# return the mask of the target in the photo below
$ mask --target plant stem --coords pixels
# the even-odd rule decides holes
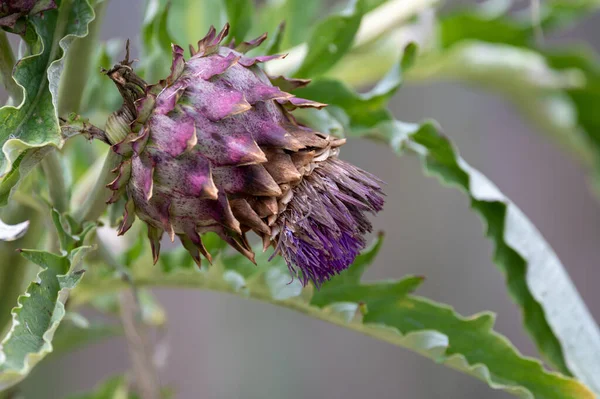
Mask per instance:
[[[17,100],[19,100],[22,94],[22,90],[17,84],[12,77],[12,73],[15,63],[15,59],[9,42],[5,32],[0,29],[0,79],[7,92],[15,104]]]
[[[61,213],[68,211],[69,198],[64,175],[64,167],[62,164],[60,151],[59,153],[56,149],[45,156],[41,163],[46,180],[48,184],[48,189],[51,202],[54,208]]]
[[[87,221],[96,221],[102,214],[107,206],[106,202],[110,198],[111,192],[106,186],[108,184],[114,179],[113,169],[117,167],[120,162],[121,157],[110,149],[106,156],[105,161],[97,179],[89,194],[81,206],[73,214],[74,219],[80,223]]]
[[[392,30],[398,28],[401,24],[414,15],[433,6],[438,0],[394,0],[388,2],[366,14],[363,18],[360,26],[353,43],[353,49],[368,44]],[[296,71],[302,63],[308,51],[308,45],[305,42],[284,52],[288,54],[285,59],[274,61],[266,64],[265,68],[269,74],[274,76],[281,75],[289,75]]]
[[[139,321],[143,318],[137,289],[130,276],[129,270],[116,259],[113,254],[100,237],[96,236],[96,240],[98,247],[98,254],[104,262],[121,274],[120,280],[126,284],[127,288],[118,293],[120,305],[120,316],[128,346],[132,368],[138,391],[142,399],[159,399],[161,391],[158,376],[158,372],[153,361],[151,347],[148,342],[144,325]]]
[[[158,374],[153,361],[144,327],[139,321],[141,318],[141,308],[134,287],[132,286],[128,289],[124,290],[119,294],[120,302],[120,311],[121,319],[128,346],[133,372],[137,386],[137,390],[142,399],[160,399],[160,385],[158,379]]]
[[[89,75],[93,54],[97,47],[97,43],[100,30],[108,1],[104,0],[94,7],[95,17],[88,27],[88,35],[83,38],[76,39],[69,48],[66,59],[61,79],[58,98],[58,115],[62,116],[71,112],[79,112],[82,97]]]

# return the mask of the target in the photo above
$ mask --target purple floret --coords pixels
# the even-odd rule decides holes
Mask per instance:
[[[277,224],[281,230],[277,250],[285,258],[291,273],[301,279],[305,286],[310,280],[318,287],[325,281],[346,269],[365,246],[364,235],[373,229],[365,213],[375,213],[381,210],[384,202],[379,180],[365,171],[336,158],[331,158],[323,162],[294,189],[294,195],[286,210],[278,218]]]

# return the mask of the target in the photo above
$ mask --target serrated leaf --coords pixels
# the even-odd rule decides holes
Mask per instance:
[[[43,268],[37,276],[37,281],[32,282],[24,295],[19,296],[17,307],[12,310],[12,324],[8,333],[0,344],[0,391],[8,388],[25,378],[35,365],[53,350],[52,343],[53,336],[65,315],[65,303],[71,290],[77,285],[83,274],[83,270],[78,269],[80,257],[88,251],[90,247],[80,247],[68,255],[60,256],[46,252],[27,250],[21,252],[27,259]]]
[[[15,225],[10,225],[6,224],[0,220],[0,241],[13,241],[18,239],[22,237],[26,233],[29,226],[29,221],[22,222]]]
[[[600,332],[560,262],[543,238],[519,210],[482,176],[471,169],[463,170],[464,161],[457,156],[450,144],[442,145],[445,141],[435,134],[434,125],[425,125],[422,129],[390,120],[385,101],[370,108],[371,114],[367,114],[359,107],[361,96],[339,82],[330,80],[327,85],[310,91],[310,86],[300,95],[322,102],[333,102],[345,110],[353,123],[353,133],[361,135],[381,135],[395,150],[401,150],[404,142],[419,139],[418,147],[422,149],[429,170],[447,182],[452,182],[468,192],[473,183],[470,178],[485,187],[492,187],[495,200],[477,202],[476,197],[472,197],[473,205],[488,223],[488,235],[497,245],[496,263],[507,273],[508,280],[521,282],[510,284],[509,289],[524,313],[526,327],[543,355],[549,359],[558,369],[568,374],[570,369],[587,384],[600,391],[592,381],[593,375],[600,375],[600,360]],[[587,338],[581,341],[570,332],[570,327],[581,322],[581,328],[587,328]],[[557,297],[564,293],[576,311],[566,315],[563,310],[565,302]],[[506,236],[522,230],[530,233],[518,239]],[[363,128],[375,122],[379,123],[375,131]],[[456,70],[469,68],[464,64],[457,63]],[[555,276],[556,281],[550,281],[545,275]],[[554,84],[553,78],[547,77],[548,85]],[[534,74],[537,81],[544,75]],[[440,64],[432,64],[434,68],[439,68]],[[505,225],[509,219],[513,225]],[[369,115],[378,115],[373,120]],[[431,159],[433,153],[437,158]],[[433,168],[436,161],[437,169]]]
[[[46,11],[42,16],[30,16],[28,29],[36,34],[24,34],[24,39],[32,54],[19,60],[13,71],[14,80],[24,88],[24,98],[17,107],[7,106],[0,108],[0,143],[2,150],[0,158],[0,207],[6,204],[12,188],[33,166],[29,163],[39,161],[40,157],[26,156],[46,146],[61,147],[63,143],[56,108],[57,93],[64,52],[72,41],[87,34],[88,26],[94,15],[93,11],[86,0],[73,0],[73,2],[63,2],[59,9]],[[29,161],[25,169],[21,164]]]
[[[396,328],[402,336],[427,331],[434,331],[436,335],[441,333],[448,340],[443,352],[433,354],[433,359],[437,362],[467,373],[486,382],[491,388],[503,390],[522,398],[594,398],[594,394],[577,381],[558,374],[545,371],[541,363],[533,359],[523,357],[505,337],[493,331],[494,315],[490,313],[481,313],[467,317],[460,316],[452,308],[424,298],[410,295],[388,304],[379,304],[375,307],[370,307],[364,318],[365,324],[383,324],[388,327]]]
[[[344,109],[352,121],[353,134],[373,136],[386,141],[397,151],[401,151],[404,143],[419,139],[418,148],[422,149],[428,170],[447,182],[452,182],[468,192],[472,199],[473,207],[481,214],[488,225],[488,235],[497,245],[495,261],[507,274],[507,279],[511,281],[509,289],[524,313],[526,327],[543,355],[560,370],[567,374],[571,371],[594,389],[600,392],[599,381],[593,381],[594,375],[600,375],[600,332],[557,257],[543,238],[520,211],[480,174],[469,167],[463,170],[466,163],[456,155],[452,146],[435,133],[434,125],[415,126],[391,120],[384,100],[380,103],[372,102],[369,115],[360,106],[363,95],[356,93],[338,81],[328,80],[325,85],[319,86],[317,81],[316,88],[306,87],[300,95],[321,102],[332,103]],[[586,331],[586,337],[582,340],[570,329],[575,325]],[[574,307],[574,312],[564,313],[565,300]],[[545,79],[548,85],[556,84],[556,78],[552,75]],[[456,63],[456,70],[469,68],[463,63]],[[544,74],[532,74],[539,83]],[[374,123],[378,124],[376,129],[364,129]],[[536,68],[537,63],[529,63],[526,68]],[[440,64],[431,64],[433,68],[441,68]],[[493,195],[488,201],[484,196],[488,194]],[[514,68],[514,60],[507,62]],[[516,77],[507,72],[513,81]]]
[[[557,368],[567,374],[571,372],[594,390],[600,392],[600,382],[597,378],[600,373],[600,331],[557,256],[538,231],[519,209],[479,172],[468,165],[458,154],[448,139],[439,134],[437,127],[430,122],[412,132],[402,131],[401,135],[422,158],[426,172],[437,177],[444,183],[457,187],[469,196],[472,208],[482,217],[487,226],[487,235],[495,244],[494,261],[503,272],[510,283],[507,287],[512,297],[522,310],[525,326],[542,354]],[[387,136],[388,141],[394,138]],[[396,149],[399,143],[396,139]]]
[[[231,25],[231,29],[229,35],[230,38],[235,39],[236,43],[240,43],[243,42],[252,25],[252,19],[254,15],[254,7],[253,0],[224,0],[224,3],[228,21]]]
[[[292,309],[322,320],[347,328],[386,342],[415,351],[440,363],[480,379],[495,389],[500,389],[524,398],[541,398],[550,399],[577,398],[593,399],[593,395],[585,386],[571,378],[545,371],[539,361],[524,357],[502,336],[492,330],[493,318],[489,312],[465,318],[459,315],[448,306],[409,294],[423,281],[422,277],[410,276],[402,280],[362,283],[361,276],[376,256],[383,240],[380,236],[377,241],[360,255],[349,269],[324,284],[318,292],[311,285],[302,288],[297,280],[293,281],[284,262],[279,256],[268,263],[269,253],[263,253],[257,248],[257,267],[238,254],[231,253],[215,258],[212,266],[201,269],[181,269],[172,264],[170,273],[166,274],[159,269],[148,267],[151,255],[147,253],[132,266],[131,275],[136,285],[196,288],[216,290],[256,299]],[[112,292],[129,287],[121,281],[88,276],[79,288],[75,303],[82,304],[102,293]]]
[[[299,77],[311,78],[321,75],[331,68],[335,63],[341,59],[350,48],[360,25],[365,9],[364,0],[351,0],[346,9],[338,14],[331,15],[317,23],[310,37],[307,42],[308,48],[306,56],[295,75]]]

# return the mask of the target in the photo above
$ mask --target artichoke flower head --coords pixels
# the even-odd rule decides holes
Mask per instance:
[[[210,262],[212,258],[202,243],[201,234],[214,231],[232,247],[254,262],[254,254],[245,234],[251,230],[262,238],[265,250],[272,246],[286,261],[292,274],[306,284],[311,281],[318,285],[348,267],[365,244],[364,235],[372,229],[365,213],[381,211],[383,203],[380,181],[370,174],[338,158],[338,154],[345,141],[313,130],[297,122],[290,112],[299,107],[323,108],[325,104],[299,98],[285,91],[306,85],[310,81],[268,76],[258,65],[281,55],[248,57],[243,53],[259,45],[267,35],[235,47],[220,45],[228,30],[227,24],[218,35],[212,27],[196,48],[190,47],[191,57],[185,61],[183,49],[174,45],[170,76],[154,85],[148,85],[134,73],[128,58],[105,73],[114,81],[124,100],[123,106],[107,120],[108,138],[114,151],[122,156],[122,162],[114,172],[118,175],[108,186],[113,192],[110,203],[126,195],[127,201],[118,234],[124,234],[131,226],[136,216],[146,222],[155,263],[159,256],[161,236],[166,232],[173,241],[176,234],[199,266],[203,256]]]

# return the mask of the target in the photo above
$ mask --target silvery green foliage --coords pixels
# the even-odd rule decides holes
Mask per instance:
[[[111,336],[132,334],[120,293],[135,288],[139,317],[137,332],[167,324],[167,316],[146,288],[164,286],[215,290],[288,308],[415,352],[481,380],[490,386],[524,398],[593,398],[600,393],[600,331],[555,253],[525,215],[482,174],[467,163],[435,122],[407,123],[398,121],[386,106],[406,79],[425,83],[439,79],[467,82],[501,94],[517,104],[520,111],[588,167],[595,185],[600,174],[599,64],[592,49],[539,46],[540,33],[551,33],[575,24],[598,8],[596,0],[535,2],[519,12],[489,2],[465,10],[437,11],[440,2],[429,0],[352,0],[331,5],[317,0],[252,1],[248,0],[148,0],[142,26],[140,62],[120,61],[125,44],[119,37],[102,44],[96,36],[107,0],[18,1],[0,1],[0,78],[14,102],[0,108],[0,205],[5,206],[0,227],[0,293],[27,286],[22,295],[11,300],[12,311],[0,329],[0,390],[16,391],[35,365],[48,356]],[[462,191],[486,226],[486,235],[494,244],[494,261],[507,278],[507,291],[522,312],[524,325],[550,369],[537,360],[522,355],[506,338],[493,330],[495,315],[485,312],[463,317],[450,306],[413,294],[424,278],[412,275],[399,280],[364,282],[362,277],[367,267],[377,267],[375,258],[382,245],[394,245],[393,237],[378,239],[359,254],[371,225],[364,213],[381,209],[380,183],[371,175],[336,158],[342,144],[355,136],[386,143],[397,155],[412,154],[421,159],[424,173]],[[148,387],[130,377],[140,375],[139,362],[130,375],[112,377],[81,398],[135,397]],[[88,305],[110,316],[121,314],[123,325],[84,319],[77,311]],[[83,102],[63,115],[57,114],[73,90]],[[181,239],[159,255],[162,232]],[[18,60],[7,45],[7,36],[21,41]],[[253,247],[245,235],[257,233],[264,245]],[[366,85],[373,88],[359,93],[355,87]],[[231,27],[218,33],[211,25]],[[148,224],[133,223],[135,215]],[[37,242],[37,249],[20,248]],[[182,49],[192,43],[189,55]]]

